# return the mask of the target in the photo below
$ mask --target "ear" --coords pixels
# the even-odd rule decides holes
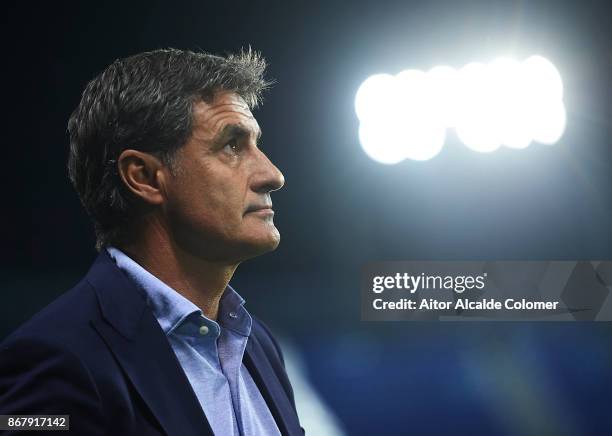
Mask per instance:
[[[157,205],[163,203],[165,198],[164,193],[164,183],[165,177],[164,170],[164,166],[160,159],[150,154],[131,149],[127,149],[122,152],[117,160],[118,172],[125,186],[135,195],[143,200],[147,203]]]

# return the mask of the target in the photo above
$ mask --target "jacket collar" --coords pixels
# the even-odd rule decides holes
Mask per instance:
[[[145,295],[143,291],[133,284],[116,265],[108,253],[104,249],[99,254],[86,276],[86,280],[92,285],[96,292],[103,317],[126,339],[133,340],[138,332],[147,308]]]
[[[195,394],[163,331],[147,306],[144,294],[120,270],[104,250],[98,257],[85,278],[95,290],[99,301],[103,319],[93,320],[93,326],[105,341],[132,382],[167,434],[189,436],[214,435]]]

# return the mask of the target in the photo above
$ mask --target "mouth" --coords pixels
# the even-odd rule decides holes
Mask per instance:
[[[251,214],[259,215],[263,216],[274,215],[274,211],[271,204],[269,205],[266,204],[262,205],[253,205],[248,207],[244,214],[244,215]]]

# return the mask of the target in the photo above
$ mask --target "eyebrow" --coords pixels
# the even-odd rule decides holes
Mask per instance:
[[[241,138],[250,136],[252,132],[248,129],[238,124],[229,124],[224,126],[220,132],[215,136],[214,140],[219,141],[225,138],[230,137],[236,137]],[[256,140],[258,143],[262,135],[262,130],[258,129]]]

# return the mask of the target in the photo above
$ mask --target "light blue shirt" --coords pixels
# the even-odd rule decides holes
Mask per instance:
[[[224,436],[229,435],[264,436],[281,435],[277,425],[257,386],[242,361],[247,341],[251,331],[252,318],[244,307],[244,299],[228,285],[220,299],[218,317],[218,322],[208,319],[197,306],[147,271],[119,249],[109,246],[107,250],[119,268],[141,288],[145,291],[148,304],[165,334],[183,369],[215,434]]]

